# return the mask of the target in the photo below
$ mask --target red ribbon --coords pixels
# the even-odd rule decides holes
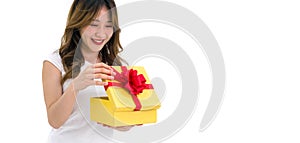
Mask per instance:
[[[135,111],[139,111],[142,107],[142,106],[137,96],[138,94],[143,92],[144,89],[153,89],[153,88],[152,84],[146,84],[146,80],[143,74],[137,74],[137,70],[132,70],[134,69],[126,70],[128,69],[124,66],[121,66],[122,73],[119,72],[113,68],[112,67],[113,71],[117,74],[114,76],[114,80],[116,80],[119,82],[108,82],[108,85],[104,86],[106,91],[108,87],[115,86],[125,88],[132,96],[132,98],[136,106],[137,107],[133,110]]]

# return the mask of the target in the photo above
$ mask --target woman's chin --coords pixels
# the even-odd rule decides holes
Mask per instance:
[[[91,51],[95,52],[99,52],[103,47],[104,46],[99,47],[99,46],[95,47],[91,48],[90,47]]]

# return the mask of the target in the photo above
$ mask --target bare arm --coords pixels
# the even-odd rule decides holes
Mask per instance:
[[[42,77],[43,83],[44,94],[44,98],[47,110],[48,121],[51,126],[56,129],[63,125],[66,120],[67,120],[72,112],[75,101],[76,92],[74,90],[72,83],[70,85],[63,94],[62,92],[63,92],[62,86],[60,83],[62,77],[61,76],[61,72],[53,65],[49,62],[45,61],[43,65]]]
[[[43,83],[44,94],[44,98],[47,110],[48,121],[51,126],[56,129],[63,125],[68,118],[71,114],[75,103],[76,98],[76,94],[81,90],[91,85],[103,85],[107,83],[93,80],[96,78],[107,79],[113,79],[112,72],[111,68],[107,65],[102,63],[98,63],[90,66],[83,71],[72,81],[67,89],[63,92],[62,86],[60,82],[62,78],[61,73],[56,67],[46,60],[43,65],[42,77]]]

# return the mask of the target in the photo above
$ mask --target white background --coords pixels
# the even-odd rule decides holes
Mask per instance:
[[[183,142],[189,138],[196,142],[279,142],[299,142],[300,118],[299,114],[300,104],[299,90],[300,78],[299,54],[300,42],[300,14],[299,3],[295,0],[229,0],[225,1],[219,0],[202,1],[186,0],[168,0],[186,8],[197,14],[208,26],[218,41],[224,56],[227,77],[225,98],[220,111],[213,123],[203,132],[198,132],[200,120],[196,115],[200,115],[201,109],[197,109],[195,114],[185,128],[165,142]],[[60,46],[60,39],[64,29],[66,17],[72,0],[54,0],[50,1],[32,0],[20,1],[1,1],[0,7],[1,29],[1,46],[0,59],[2,67],[0,76],[1,88],[0,110],[1,116],[0,125],[1,135],[0,142],[46,142],[50,128],[47,122],[45,107],[43,97],[41,79],[42,59],[46,55]],[[126,4],[135,0],[116,0],[117,5]]]

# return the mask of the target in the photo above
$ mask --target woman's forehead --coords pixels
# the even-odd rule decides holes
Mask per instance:
[[[98,12],[96,16],[93,20],[98,21],[109,21],[107,20],[111,21],[110,9],[109,11],[104,5]]]

